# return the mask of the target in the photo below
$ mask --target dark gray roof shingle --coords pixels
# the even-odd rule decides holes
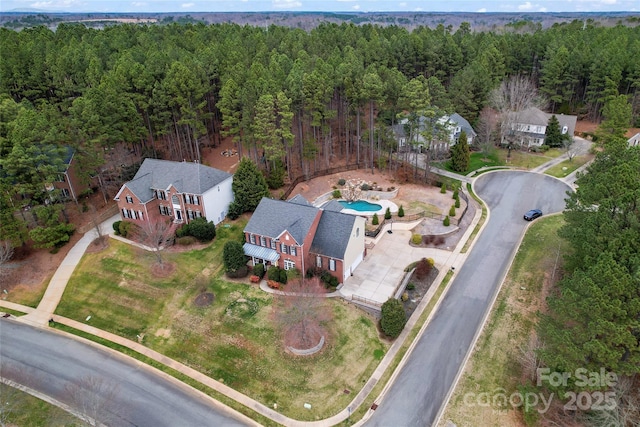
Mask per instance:
[[[289,232],[298,244],[302,244],[310,229],[319,210],[311,205],[307,205],[266,198],[263,197],[243,231],[272,238],[277,238],[285,231]]]
[[[344,208],[345,207],[336,200],[331,200],[322,206],[322,209],[326,211],[341,212]]]
[[[288,200],[288,202],[302,205],[311,206],[311,203],[305,198],[301,195],[299,194]]]
[[[352,215],[339,213],[339,212],[325,210],[322,214],[311,248],[311,252],[337,259],[344,259],[344,257],[356,217]]]
[[[178,162],[146,158],[133,179],[125,184],[143,203],[153,199],[153,189],[167,190],[172,184],[180,193],[197,194],[202,194],[232,176],[229,173],[197,163],[187,162]]]

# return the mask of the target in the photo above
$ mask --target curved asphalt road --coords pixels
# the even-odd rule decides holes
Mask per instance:
[[[428,426],[434,424],[439,411],[452,386],[466,356],[509,266],[527,223],[522,216],[528,209],[539,208],[546,214],[562,211],[565,205],[566,192],[571,190],[568,185],[549,176],[527,172],[500,171],[479,176],[474,185],[474,190],[487,204],[490,210],[490,219],[463,265],[457,273],[443,301],[414,348],[406,363],[366,426]]]
[[[69,390],[78,390],[78,386],[85,386],[84,396],[95,391],[103,395],[88,400],[110,411],[105,420],[110,426],[242,426],[246,425],[229,410],[221,410],[221,405],[217,408],[207,399],[175,380],[167,379],[132,359],[78,341],[57,333],[36,328],[7,319],[0,319],[0,375],[44,394],[73,407],[78,401]],[[114,399],[104,399],[104,394],[112,394]],[[94,386],[86,387],[93,382]],[[96,383],[95,378],[101,378]]]

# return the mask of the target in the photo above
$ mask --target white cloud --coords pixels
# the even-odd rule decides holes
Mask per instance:
[[[488,10],[486,8],[482,8],[478,10],[477,9],[477,13],[484,13]]]
[[[148,6],[148,3],[146,2],[140,2],[136,1],[132,3],[133,8],[134,7],[144,7]]]
[[[195,3],[183,3],[182,5],[181,3],[181,8],[185,9],[187,8],[191,8],[195,6]]]
[[[617,0],[602,0],[601,3],[609,5],[617,4]]]
[[[402,2],[398,4],[400,5],[399,6],[402,8],[406,8],[407,4],[406,2]]]
[[[545,7],[540,7],[538,11],[541,12],[547,12],[547,8]]]
[[[336,0],[339,2],[354,2],[358,0],[356,0]]]
[[[292,9],[299,8],[303,5],[300,1],[296,0],[273,0],[272,5],[275,9],[288,9],[286,10]]]
[[[525,2],[525,3],[518,6],[518,10],[531,10],[533,6],[532,6],[531,2],[527,2],[529,1]]]
[[[357,4],[353,6],[352,9],[355,10],[360,10],[360,6],[361,5]]]

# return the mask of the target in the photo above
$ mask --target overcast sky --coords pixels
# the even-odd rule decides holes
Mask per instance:
[[[291,11],[387,12],[392,11],[477,12],[584,12],[611,11],[640,11],[640,0],[503,0],[499,1],[493,0],[210,0],[206,1],[192,0],[130,0],[126,1],[116,0],[0,0],[0,12],[6,11],[35,9],[56,12],[178,12]]]

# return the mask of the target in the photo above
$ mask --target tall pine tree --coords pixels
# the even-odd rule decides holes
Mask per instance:
[[[270,196],[265,178],[255,164],[250,159],[245,157],[241,160],[233,177],[232,188],[235,199],[229,209],[231,218],[236,217],[236,213],[240,214],[249,211],[254,211],[262,198]]]
[[[470,156],[470,152],[467,140],[466,132],[462,131],[459,136],[458,140],[451,150],[452,154],[452,167],[454,171],[459,172],[465,172],[469,169]]]

